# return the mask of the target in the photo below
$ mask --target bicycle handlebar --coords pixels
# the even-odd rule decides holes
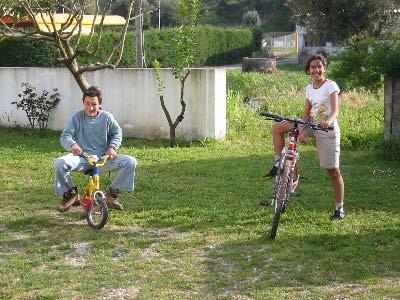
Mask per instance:
[[[272,121],[278,122],[285,121],[290,122],[294,124],[299,124],[307,126],[315,130],[321,130],[323,131],[332,130],[335,128],[332,126],[328,127],[327,129],[321,128],[320,124],[311,123],[309,122],[305,122],[301,120],[297,119],[292,119],[284,117],[277,115],[272,114],[265,112],[260,112],[260,115],[265,117],[269,120],[274,120]]]

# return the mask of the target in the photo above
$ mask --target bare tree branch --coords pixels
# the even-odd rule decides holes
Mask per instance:
[[[91,1],[95,6],[95,14],[91,16],[91,20],[85,16],[85,10],[89,5],[89,0],[71,1],[66,2],[59,0],[50,1],[28,0],[9,1],[9,9],[2,9],[2,11],[11,11],[18,7],[18,14],[23,17],[13,18],[12,25],[0,18],[0,36],[21,37],[27,36],[39,39],[43,39],[51,41],[56,47],[57,51],[57,61],[63,63],[69,70],[75,79],[82,91],[89,86],[83,74],[88,71],[93,71],[110,68],[114,68],[118,65],[122,58],[129,21],[133,6],[134,0],[130,0],[130,5],[129,14],[121,31],[121,34],[119,39],[106,61],[80,66],[77,61],[78,57],[94,55],[99,49],[102,37],[103,27],[105,23],[107,13],[110,11],[112,0],[108,0],[103,11],[100,10],[99,0]],[[89,35],[84,45],[82,38],[86,24],[85,23],[87,19],[91,25]],[[26,20],[32,23],[33,29],[28,31],[19,27]],[[58,17],[56,12],[61,8],[67,12]],[[16,20],[20,20],[20,25]]]

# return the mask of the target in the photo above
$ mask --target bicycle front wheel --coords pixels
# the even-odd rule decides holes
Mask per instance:
[[[280,219],[281,214],[283,213],[286,208],[287,202],[289,198],[290,194],[290,161],[285,160],[284,167],[278,176],[276,186],[273,197],[275,201],[275,210],[270,232],[269,233],[269,238],[274,239],[276,235]]]
[[[98,230],[104,227],[108,219],[108,207],[104,198],[99,198],[94,201],[93,200],[87,210],[86,217],[88,223],[91,228]]]

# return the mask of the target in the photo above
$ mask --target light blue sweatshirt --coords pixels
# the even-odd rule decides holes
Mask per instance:
[[[100,110],[98,115],[95,117],[87,117],[83,109],[73,114],[67,125],[63,131],[60,140],[61,144],[67,151],[71,151],[71,146],[76,143],[88,154],[91,155],[103,156],[107,151],[107,149],[111,146],[117,149],[120,147],[122,139],[122,131],[119,125],[113,116],[108,112]]]

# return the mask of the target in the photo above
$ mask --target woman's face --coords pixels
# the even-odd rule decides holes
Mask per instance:
[[[325,79],[325,73],[326,69],[322,61],[318,59],[314,59],[316,60],[312,60],[309,67],[309,73],[313,80],[314,81],[320,81]]]

